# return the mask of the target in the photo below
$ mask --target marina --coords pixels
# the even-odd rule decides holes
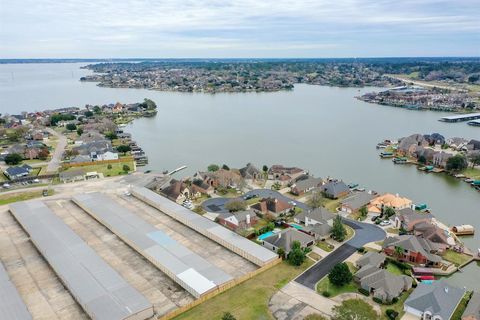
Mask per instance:
[[[462,122],[472,120],[480,119],[480,113],[470,113],[466,114],[461,114],[449,116],[442,117],[439,121],[446,122]]]

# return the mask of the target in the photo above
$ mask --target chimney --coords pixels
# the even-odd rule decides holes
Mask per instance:
[[[250,223],[250,214],[247,214],[246,217],[246,222],[248,226]]]

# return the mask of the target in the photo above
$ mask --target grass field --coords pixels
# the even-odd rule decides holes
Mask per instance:
[[[86,166],[76,167],[71,167],[65,171],[74,171],[78,169],[82,169],[86,172],[93,172],[102,173],[106,177],[115,176],[125,174],[123,170],[123,165],[128,165],[130,169],[130,173],[134,168],[134,164],[132,160],[128,160],[124,162],[105,164],[94,164]],[[112,167],[109,170],[109,164]]]
[[[480,169],[474,168],[466,168],[462,173],[466,176],[472,179],[480,179]]]
[[[395,275],[404,275],[403,271],[398,267],[394,264],[393,263],[389,263],[388,262],[386,270]]]
[[[238,319],[244,319],[267,320],[273,319],[268,309],[269,300],[273,294],[307,268],[314,262],[309,259],[300,267],[295,267],[283,262],[264,272],[225,292],[174,318],[176,320],[201,320],[220,319],[225,312],[230,312]]]
[[[471,259],[472,257],[465,254],[459,253],[452,250],[447,250],[442,257],[446,260],[453,263],[457,266],[463,265],[465,263]]]
[[[340,294],[347,293],[353,293],[351,292],[357,293],[359,287],[353,280],[349,283],[343,286],[338,287],[330,283],[327,275],[317,283],[317,287],[316,288],[317,292],[321,294],[322,292],[327,291],[330,293],[330,297],[334,297]],[[352,273],[355,273],[357,270],[353,264],[347,261],[349,268]]]
[[[41,189],[40,191],[22,192],[5,195],[0,195],[0,205],[4,205],[15,202],[28,200],[44,196],[43,195]],[[49,195],[53,195],[54,191],[53,190],[49,190]]]
[[[327,252],[330,252],[334,249],[325,241],[318,241],[316,245],[318,247],[323,250]]]
[[[461,320],[462,315],[464,312],[471,297],[472,292],[467,292],[463,297],[459,304],[455,310],[451,318],[453,320]]]

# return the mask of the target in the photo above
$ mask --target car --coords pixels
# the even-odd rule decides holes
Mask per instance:
[[[244,200],[248,200],[258,197],[258,196],[254,194],[250,194],[243,197]]]
[[[371,218],[371,221],[374,222],[377,220],[378,216],[375,216]]]
[[[383,226],[387,226],[391,224],[391,221],[387,220],[385,220],[379,223],[381,224],[379,225]]]
[[[131,193],[128,191],[127,191],[123,194],[126,196],[131,196]]]
[[[42,195],[45,197],[49,195],[48,192],[47,188],[46,190],[45,188],[42,192]]]
[[[38,179],[34,179],[33,181],[34,183],[38,183],[41,181]]]
[[[298,205],[295,203],[297,202],[292,201],[289,201],[288,203],[294,206]]]
[[[9,185],[11,184],[5,183],[3,184],[3,188],[8,189],[12,186]]]

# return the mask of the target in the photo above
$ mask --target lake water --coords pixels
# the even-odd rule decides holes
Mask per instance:
[[[227,164],[231,167],[239,167],[251,162],[259,166],[277,164],[294,165],[307,169],[316,176],[340,178],[380,192],[398,193],[418,203],[427,203],[439,220],[451,225],[468,223],[474,225],[480,232],[480,194],[464,183],[445,175],[422,173],[411,166],[393,165],[390,160],[381,160],[375,147],[376,143],[386,138],[397,138],[414,133],[429,133],[438,132],[448,137],[480,138],[480,128],[468,126],[464,123],[450,124],[437,121],[444,113],[425,111],[413,111],[370,104],[354,99],[354,97],[372,89],[360,89],[297,85],[294,90],[286,92],[262,93],[214,94],[161,92],[138,89],[123,89],[101,88],[92,83],[81,83],[78,79],[90,71],[78,69],[82,64],[14,64],[0,66],[0,112],[13,114],[24,110],[29,111],[51,108],[120,102],[138,102],[147,96],[158,104],[158,115],[154,118],[139,119],[125,128],[147,152],[150,163],[146,168],[159,171],[171,170],[185,164],[189,168],[178,175],[186,175],[206,168],[210,163]],[[449,280],[454,284],[480,289],[480,281],[471,281],[480,271],[475,262]],[[466,243],[473,251],[480,247],[480,235],[464,239]]]

